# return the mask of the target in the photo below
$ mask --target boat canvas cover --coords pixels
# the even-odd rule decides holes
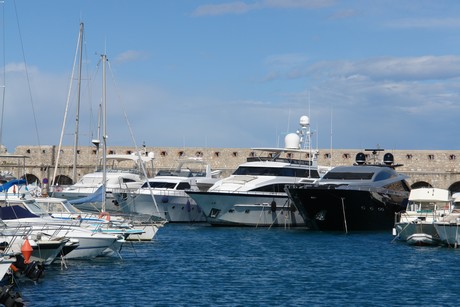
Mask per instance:
[[[14,179],[7,182],[2,185],[0,185],[0,192],[8,191],[8,189],[14,185],[23,185],[27,183],[25,179]]]
[[[97,203],[102,202],[102,199],[103,191],[105,191],[105,187],[102,185],[92,194],[85,197],[80,198],[72,200],[69,200],[69,203],[74,204],[93,203]]]
[[[409,197],[409,201],[443,201],[447,202],[450,201],[450,194],[449,190],[442,189],[436,188],[418,188],[420,189],[415,189],[411,190]]]

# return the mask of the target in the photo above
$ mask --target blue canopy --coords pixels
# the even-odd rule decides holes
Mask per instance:
[[[2,192],[6,191],[11,187],[14,185],[23,185],[27,183],[25,179],[14,179],[7,182],[2,185],[0,185],[0,192]]]
[[[74,204],[92,203],[97,202],[102,202],[102,198],[103,194],[105,191],[105,186],[101,185],[103,186],[100,187],[92,194],[82,198],[71,200],[69,200],[69,203]]]

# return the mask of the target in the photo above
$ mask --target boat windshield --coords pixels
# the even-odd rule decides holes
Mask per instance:
[[[242,175],[265,176],[275,176],[292,177],[315,178],[320,178],[317,169],[309,169],[287,168],[260,167],[240,166],[232,175]]]
[[[164,182],[156,181],[154,182],[149,182],[151,188],[157,188],[170,189],[174,189],[177,183]],[[147,182],[143,184],[142,188],[148,188],[148,184]]]
[[[409,202],[406,209],[408,211],[427,212],[431,212],[435,210],[446,210],[450,208],[450,202],[448,201],[436,201],[430,202],[424,201],[426,202],[414,201],[409,201]]]
[[[325,179],[344,180],[369,180],[373,178],[374,172],[362,173],[364,172],[329,172],[325,174],[323,178]]]
[[[24,206],[31,212],[36,215],[47,215],[47,212],[42,209],[35,201],[31,200],[28,200],[23,202]]]
[[[45,211],[49,213],[81,213],[81,211],[69,203],[66,205],[60,202],[47,202],[49,201],[41,202],[41,201],[36,203]]]
[[[165,170],[159,170],[156,176],[165,176],[184,177],[206,177],[206,171],[198,171],[187,169],[183,169],[179,170],[175,170],[173,171]]]
[[[289,184],[269,184],[271,185],[267,185],[251,190],[252,191],[267,192],[280,193],[285,193],[284,187]]]

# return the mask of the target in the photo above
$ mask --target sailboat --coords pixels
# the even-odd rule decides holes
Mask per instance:
[[[160,221],[152,221],[150,216],[139,215],[135,220],[131,216],[117,217],[115,219],[113,213],[119,214],[121,212],[119,204],[114,200],[112,192],[117,189],[137,189],[142,185],[147,177],[147,164],[150,162],[153,169],[153,161],[154,157],[153,153],[142,152],[138,152],[131,154],[115,154],[107,155],[107,120],[106,116],[107,112],[106,85],[106,66],[108,61],[106,53],[101,55],[102,71],[102,102],[100,106],[100,124],[102,127],[102,136],[97,135],[102,141],[95,139],[91,141],[97,148],[101,147],[102,155],[100,166],[96,171],[85,175],[77,182],[73,185],[60,189],[55,188],[52,195],[56,199],[67,199],[70,203],[83,212],[96,213],[99,217],[103,217],[108,219],[112,226],[113,222],[132,225],[132,233],[128,236],[127,240],[151,240],[159,229],[164,223]],[[79,41],[81,45],[83,27],[81,24],[80,29]],[[134,166],[126,169],[126,161],[130,161]],[[114,230],[119,231],[115,226],[114,229],[104,229],[104,231]],[[124,163],[124,168],[118,167]],[[75,135],[75,143],[78,139]],[[80,49],[80,60],[81,58],[81,47]],[[66,126],[63,125],[62,132]],[[54,169],[56,173],[57,165]],[[78,128],[78,119],[76,125]],[[76,158],[73,163],[76,164]]]
[[[104,53],[101,58],[103,72],[102,89],[101,121],[103,130],[102,134],[102,156],[101,167],[94,172],[82,176],[77,182],[70,186],[62,187],[54,183],[53,188],[52,196],[59,198],[63,198],[71,200],[80,210],[98,212],[103,211],[120,212],[120,208],[114,200],[112,193],[113,189],[135,189],[141,186],[145,180],[145,176],[142,171],[148,163],[152,163],[153,168],[153,153],[117,154],[107,155],[106,138],[106,67],[107,57]],[[75,130],[74,137],[74,157],[73,180],[76,181],[76,174],[78,143],[79,109],[80,101],[82,49],[83,34],[84,26],[81,22],[77,48],[77,52],[79,60],[79,67],[77,105]],[[69,101],[67,101],[67,105],[61,135],[53,178],[56,179],[57,172],[68,109]],[[91,201],[87,199],[96,193],[100,193],[103,199]],[[95,139],[91,142],[98,147],[98,153],[100,143],[99,139]],[[75,70],[76,54],[74,63],[73,76]],[[70,84],[69,89],[69,98],[72,87]],[[128,161],[131,165],[127,168]],[[111,167],[107,168],[110,162]]]

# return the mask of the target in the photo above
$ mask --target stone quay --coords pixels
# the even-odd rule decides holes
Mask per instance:
[[[41,146],[32,146],[22,145],[15,148],[14,153],[9,153],[3,148],[3,153],[0,157],[0,171],[4,174],[8,173],[17,178],[26,176],[29,182],[42,182],[45,178],[49,183],[72,184],[82,176],[95,170],[101,155],[96,147],[86,146],[80,147],[77,151],[76,178],[73,178],[74,172],[74,146],[61,147],[57,169],[55,170],[58,153],[58,147],[53,145]],[[423,187],[432,187],[448,189],[453,193],[460,192],[460,171],[457,156],[460,160],[460,150],[385,150],[378,153],[378,161],[382,161],[384,153],[391,152],[394,156],[395,164],[403,164],[396,170],[409,176],[408,181],[412,188]],[[152,152],[154,156],[153,165],[147,169],[149,176],[153,176],[158,170],[173,169],[180,158],[191,157],[201,157],[210,164],[213,170],[221,170],[223,177],[230,175],[240,164],[245,162],[247,157],[254,156],[254,151],[249,148],[217,148],[195,147],[182,148],[174,147],[143,147],[137,150],[133,147],[119,146],[107,146],[107,154],[134,154],[138,151],[145,155]],[[311,152],[318,152],[318,165],[330,166],[349,165],[354,164],[356,153],[363,152],[370,158],[372,153],[363,149],[316,149]],[[56,173],[56,178],[51,178]]]

